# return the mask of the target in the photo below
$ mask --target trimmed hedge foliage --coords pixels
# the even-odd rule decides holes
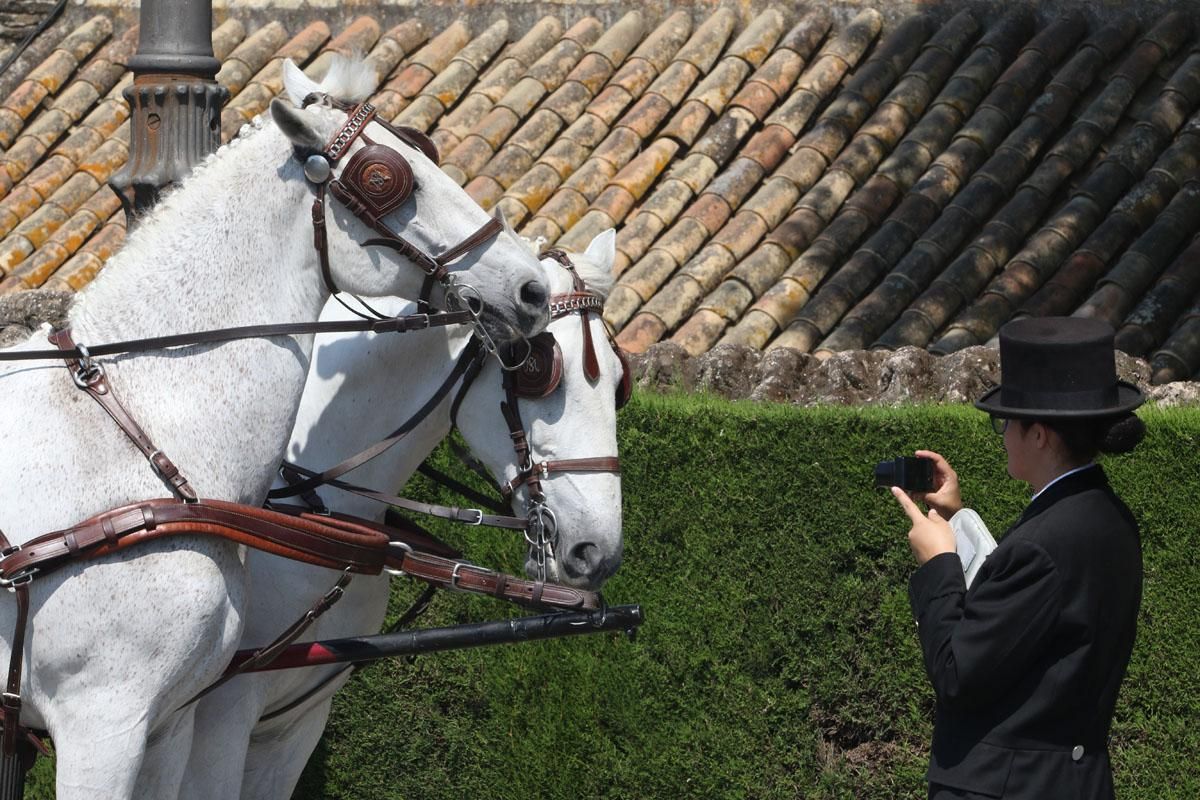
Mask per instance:
[[[914,407],[898,409],[810,409],[643,393],[620,415],[626,537],[625,564],[604,591],[610,603],[642,603],[647,619],[635,640],[598,636],[440,654],[366,669],[337,699],[330,726],[298,789],[297,798],[512,798],[922,798],[933,697],[925,678],[905,589],[914,565],[905,538],[907,521],[891,496],[870,486],[874,463],[925,446],[945,454],[960,474],[965,499],[999,535],[1022,510],[1029,490],[1006,476],[1003,448],[982,414],[968,407]],[[1135,453],[1105,463],[1113,484],[1141,520],[1147,578],[1137,644],[1114,723],[1112,750],[1120,798],[1200,798],[1200,734],[1195,723],[1200,701],[1200,591],[1200,469],[1200,411],[1145,409],[1148,437]],[[485,531],[442,528],[441,533],[480,562],[518,572],[520,547]],[[487,599],[442,595],[423,624],[438,625],[508,616],[512,608]],[[401,582],[395,590],[396,614],[415,589]],[[419,480],[410,489],[434,496]]]
[[[922,798],[933,697],[925,678],[905,589],[914,565],[905,539],[908,523],[892,497],[871,487],[874,463],[924,446],[945,453],[960,475],[965,498],[999,535],[1021,511],[1029,491],[1006,476],[1003,448],[982,414],[966,406],[882,409],[804,408],[641,393],[620,416],[620,441],[625,491],[625,564],[604,590],[609,603],[642,603],[647,620],[634,641],[603,635],[445,653],[376,664],[358,675],[336,700],[331,723],[296,792],[300,800],[435,800],[480,796],[500,800],[695,798]],[[1118,792],[1122,799],[1200,798],[1200,732],[1195,724],[1200,703],[1200,557],[1200,410],[1145,410],[1148,437],[1135,453],[1105,463],[1114,485],[1141,521],[1147,578],[1137,644],[1117,709],[1112,746]],[[436,525],[435,530],[480,563],[520,573],[522,550],[509,534]],[[491,599],[442,593],[421,624],[432,626],[505,617],[514,609]],[[46,761],[35,770],[27,797],[52,797],[52,773]],[[395,583],[393,615],[418,593],[410,582]],[[447,500],[418,477],[408,489],[414,495]],[[443,450],[439,466],[462,475]]]

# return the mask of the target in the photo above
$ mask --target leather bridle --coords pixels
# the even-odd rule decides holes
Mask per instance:
[[[538,567],[537,582],[544,583],[546,560],[553,555],[557,540],[557,521],[547,504],[541,481],[554,473],[575,472],[620,473],[619,457],[595,457],[534,461],[529,437],[519,412],[520,397],[544,397],[558,384],[530,392],[522,380],[532,365],[539,363],[533,347],[518,367],[501,369],[505,398],[499,405],[516,453],[517,473],[511,480],[497,484],[503,504],[511,506],[515,493],[522,486],[527,486],[528,506],[525,517],[486,513],[480,508],[464,508],[432,504],[375,491],[340,480],[344,475],[394,446],[411,431],[458,385],[451,407],[452,426],[457,427],[458,410],[481,370],[487,353],[479,340],[473,336],[434,395],[396,430],[376,444],[319,473],[294,464],[285,463],[282,473],[290,486],[270,491],[270,502],[292,497],[301,497],[315,510],[325,510],[314,490],[323,484],[398,508],[469,525],[481,525],[522,531]],[[603,297],[588,290],[564,252],[560,257],[549,254],[571,271],[575,281],[574,291],[549,298],[551,320],[579,313],[584,321],[584,371],[590,382],[600,377],[588,316],[603,309]],[[609,340],[622,364],[621,384],[615,401],[619,409],[628,400],[631,381],[628,361],[609,336]],[[457,447],[456,454],[471,469],[491,484],[493,480],[482,463]],[[461,491],[461,486],[432,469],[421,469],[435,481]],[[484,498],[476,498],[491,508],[503,507]],[[588,363],[595,366],[589,375]]]
[[[471,310],[475,315],[474,324],[476,332],[490,351],[496,347],[478,319],[479,295],[474,288],[457,280],[448,267],[451,263],[495,238],[503,229],[502,221],[493,217],[467,238],[436,256],[432,256],[403,237],[386,223],[385,217],[408,200],[417,186],[412,169],[400,152],[376,142],[365,132],[369,124],[376,123],[438,164],[439,159],[436,147],[426,134],[416,129],[393,125],[377,117],[377,109],[369,102],[350,104],[321,93],[312,93],[303,100],[303,107],[323,103],[346,113],[347,118],[321,151],[302,153],[304,175],[315,190],[312,212],[314,240],[324,282],[335,299],[340,293],[333,278],[329,255],[326,216],[326,191],[360,221],[379,235],[360,243],[364,247],[384,247],[394,251],[414,264],[426,277],[420,296],[422,310],[427,309],[434,284],[440,284],[450,310]],[[334,176],[334,169],[358,139],[365,145],[350,156],[341,174]],[[382,317],[359,298],[360,303],[377,317]],[[353,313],[363,316],[360,312],[343,303]]]
[[[551,360],[548,364],[534,357],[535,350],[531,349],[522,369],[503,371],[505,400],[501,402],[501,412],[512,440],[518,466],[516,476],[498,487],[504,502],[511,503],[520,486],[525,486],[528,497],[525,538],[537,567],[537,581],[546,580],[546,560],[554,556],[558,536],[556,515],[547,504],[541,481],[556,473],[594,472],[620,474],[619,457],[591,457],[534,461],[528,434],[520,414],[519,402],[521,397],[544,397],[553,391],[561,377],[561,365]],[[604,297],[588,290],[565,250],[545,250],[539,258],[553,258],[571,272],[575,289],[570,293],[555,295],[550,298],[550,319],[554,320],[576,313],[580,314],[583,332],[583,372],[590,383],[599,378],[599,362],[595,353],[589,315],[603,311]],[[610,335],[609,340],[622,365],[622,377],[616,400],[618,409],[627,402],[631,383],[629,363]],[[550,376],[543,386],[539,380],[523,381],[530,371],[550,370]],[[465,382],[452,408],[452,421],[457,427],[457,410],[470,385]]]

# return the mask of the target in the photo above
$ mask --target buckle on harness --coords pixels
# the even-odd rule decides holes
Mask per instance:
[[[9,712],[14,712],[19,713],[22,705],[21,695],[5,691],[7,692],[0,693],[0,706],[6,714]]]
[[[461,579],[460,570],[465,567],[469,570],[473,571],[477,575],[484,577],[497,574],[495,571],[490,569],[466,562],[460,561],[456,561],[451,573],[449,584],[449,589],[458,589],[458,583]]]
[[[0,578],[0,587],[12,591],[19,587],[29,584],[32,580],[33,575],[40,571],[35,567],[21,572],[12,578]]]

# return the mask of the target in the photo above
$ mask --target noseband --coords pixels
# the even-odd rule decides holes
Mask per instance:
[[[456,281],[448,268],[452,262],[495,238],[504,229],[499,219],[492,218],[473,234],[437,256],[431,256],[390,228],[383,219],[409,199],[416,186],[411,166],[400,152],[372,140],[364,131],[371,122],[375,122],[401,140],[420,150],[437,164],[438,156],[436,147],[423,132],[410,128],[394,126],[376,117],[376,108],[367,101],[355,106],[315,92],[305,98],[303,108],[320,101],[347,113],[347,119],[320,152],[310,154],[304,161],[304,175],[315,186],[316,194],[312,208],[314,242],[326,286],[335,298],[339,291],[333,279],[328,251],[325,199],[326,190],[351,213],[380,236],[361,242],[362,247],[379,246],[392,249],[417,266],[427,276],[420,298],[426,303],[434,283],[441,283],[451,303],[468,308],[464,294],[478,298],[474,290]],[[332,171],[355,141],[361,139],[366,145],[351,156],[341,174],[335,177]]]

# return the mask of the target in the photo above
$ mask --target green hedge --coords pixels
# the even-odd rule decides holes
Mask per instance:
[[[982,414],[968,407],[916,407],[900,409],[809,409],[640,393],[620,417],[625,498],[626,562],[604,591],[610,603],[642,603],[647,620],[634,641],[603,635],[447,653],[378,664],[360,673],[338,698],[326,735],[310,763],[295,797],[365,800],[485,797],[499,800],[701,798],[921,798],[932,706],[907,601],[906,581],[914,566],[904,536],[908,525],[892,497],[870,486],[875,462],[926,446],[946,454],[961,476],[966,499],[999,534],[1022,510],[1028,491],[1005,475],[1003,448]],[[1200,798],[1197,655],[1200,651],[1200,473],[1197,469],[1200,411],[1146,409],[1149,437],[1136,452],[1106,464],[1115,486],[1142,521],[1147,583],[1137,645],[1117,711],[1112,748],[1121,798]],[[438,528],[476,561],[518,572],[522,553],[510,536],[478,529]],[[490,599],[442,593],[422,624],[439,625],[506,617],[513,609]],[[417,591],[403,580],[395,586],[393,614]],[[409,490],[431,498],[437,495],[419,478]],[[43,764],[34,783],[44,786],[50,774]]]
[[[1028,499],[1025,487],[1006,477],[1003,448],[982,414],[968,407],[916,407],[900,409],[807,409],[644,393],[622,413],[620,423],[625,496],[626,562],[604,592],[611,603],[642,603],[647,619],[635,641],[599,636],[448,653],[374,666],[338,697],[330,726],[297,791],[298,798],[512,798],[924,798],[924,776],[933,693],[925,681],[905,588],[913,564],[904,535],[908,526],[891,496],[870,487],[873,463],[923,446],[944,452],[960,474],[966,499],[1000,534]],[[1149,436],[1136,453],[1106,463],[1114,484],[1142,521],[1147,585],[1137,645],[1118,709],[1112,745],[1119,796],[1123,798],[1200,798],[1199,671],[1194,657],[1200,652],[1200,470],[1200,411],[1146,409]],[[517,571],[520,548],[487,532],[442,529],[476,560]],[[511,609],[490,600],[443,594],[425,625],[505,616]],[[397,609],[414,591],[401,583],[396,590]]]

